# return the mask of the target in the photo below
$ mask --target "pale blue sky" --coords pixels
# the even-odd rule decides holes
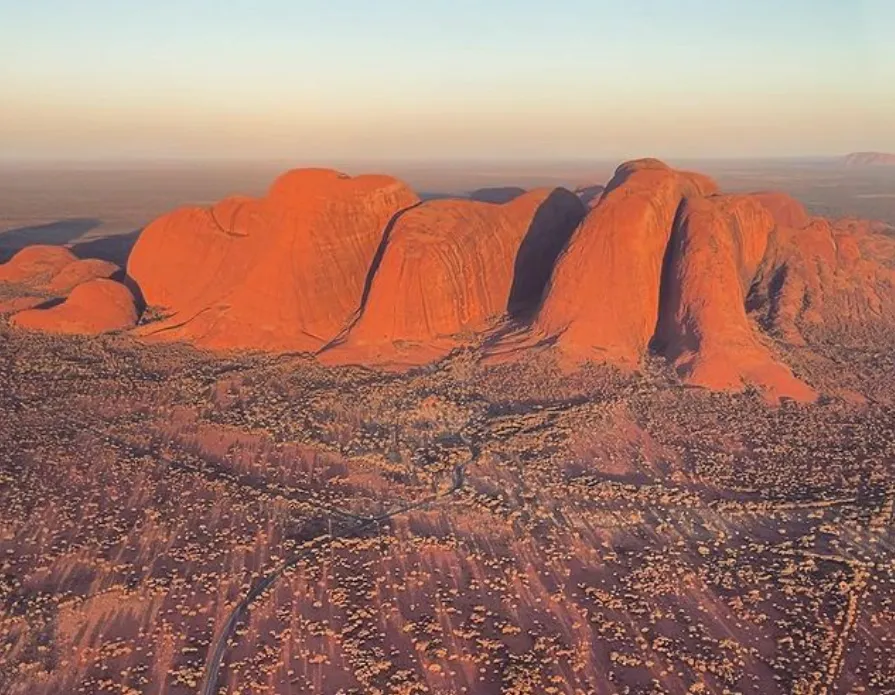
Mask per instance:
[[[204,157],[376,159],[400,158],[613,158],[651,154],[668,157],[825,155],[860,149],[895,150],[895,2],[889,0],[259,0],[0,0],[0,157]]]

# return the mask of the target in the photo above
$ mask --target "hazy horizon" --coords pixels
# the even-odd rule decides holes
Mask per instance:
[[[830,157],[861,150],[895,150],[895,50],[885,28],[895,25],[895,5],[881,0],[854,2],[792,0],[718,3],[707,0],[612,2],[500,2],[384,0],[374,5],[350,0],[213,3],[209,0],[123,5],[109,0],[0,2],[6,59],[0,62],[0,81],[5,103],[0,116],[0,156],[4,161],[181,160],[299,161],[304,162],[618,160],[648,155],[672,159]]]

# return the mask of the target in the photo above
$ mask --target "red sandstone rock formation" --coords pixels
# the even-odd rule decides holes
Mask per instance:
[[[137,330],[143,336],[189,341],[206,347],[318,352],[324,362],[407,366],[436,360],[457,347],[477,345],[485,334],[506,353],[543,345],[554,346],[566,365],[592,359],[633,366],[651,344],[669,358],[687,383],[722,390],[760,389],[770,401],[788,397],[808,402],[817,395],[776,358],[770,342],[757,328],[757,323],[791,344],[887,335],[895,324],[895,237],[885,225],[856,220],[833,222],[809,216],[801,204],[781,192],[721,197],[708,177],[674,170],[655,159],[624,163],[588,212],[579,196],[563,189],[526,192],[499,188],[483,194],[506,201],[501,204],[464,200],[419,201],[401,182],[380,175],[351,178],[330,170],[297,170],[278,178],[265,198],[230,197],[208,208],[182,208],[149,225],[134,248],[128,268],[148,303],[168,315]],[[124,286],[107,279],[120,269],[101,260],[78,261],[66,248],[37,246],[26,248],[0,269],[0,281],[16,283],[33,296],[14,296],[0,305],[0,312],[15,310],[12,325],[51,332],[91,334],[130,328],[137,320],[134,296]],[[31,308],[72,291],[65,302],[45,309]]]
[[[815,400],[816,393],[773,356],[747,319],[744,298],[763,254],[775,221],[757,199],[743,196],[714,196],[710,198],[689,198],[682,205],[670,243],[667,269],[663,283],[661,312],[655,340],[656,344],[673,363],[686,382],[715,390],[741,391],[748,385],[757,386],[771,402],[786,396],[801,401]]]
[[[40,245],[33,245],[24,248],[17,253],[6,263],[0,266],[0,282],[4,282],[36,286],[46,283],[66,266],[77,260],[73,253],[66,248],[58,246]]]
[[[805,227],[811,222],[811,218],[801,203],[787,194],[774,191],[766,191],[753,194],[751,195],[762,204],[771,214],[777,226],[795,229],[801,229]]]
[[[138,317],[133,295],[123,284],[107,279],[95,279],[76,286],[66,300],[59,304],[47,309],[29,309],[15,314],[9,322],[13,325],[25,329],[51,333],[92,335],[127,329],[133,327]]]
[[[242,348],[281,351],[315,351],[336,336],[359,306],[367,274],[388,222],[400,211],[419,202],[415,194],[398,180],[383,176],[349,177],[334,171],[309,169],[291,171],[278,178],[264,199],[230,198],[210,208],[182,208],[152,223],[142,233],[131,254],[127,273],[137,282],[148,305],[159,307],[169,314],[165,320],[141,328],[141,334],[169,340],[184,340],[215,349]]]
[[[586,211],[578,197],[563,188],[534,190],[500,205],[466,200],[440,200],[427,202],[400,215],[384,245],[381,258],[372,275],[369,291],[359,317],[345,337],[321,356],[327,362],[419,364],[441,357],[457,346],[468,344],[505,314],[520,315],[538,306],[554,260]]]
[[[48,301],[47,297],[39,295],[25,295],[10,298],[6,300],[0,301],[0,315],[7,315],[38,307]]]
[[[121,273],[121,268],[115,264],[108,261],[97,259],[80,259],[66,265],[45,284],[44,289],[52,294],[62,296],[66,295],[79,285],[94,279],[107,278],[113,278]]]
[[[556,264],[542,307],[534,326],[536,331],[554,343],[564,357],[576,362],[589,359],[605,360],[623,364],[635,364],[645,351],[654,331],[658,317],[660,286],[663,260],[676,213],[684,197],[706,195],[716,192],[715,183],[701,175],[675,171],[657,160],[639,160],[621,165],[597,204],[585,218]]]
[[[20,294],[0,302],[0,314],[6,315],[38,307],[50,300],[65,297],[78,285],[96,278],[110,278],[122,271],[119,267],[109,262],[95,259],[78,260],[66,247],[35,245],[23,248],[5,265],[0,266],[0,281],[14,286]]]
[[[778,224],[771,238],[750,298],[750,307],[770,331],[787,342],[797,345],[824,339],[865,341],[889,332],[895,324],[895,238],[886,232],[885,225],[868,221],[848,220],[836,222],[816,218],[800,229]]]

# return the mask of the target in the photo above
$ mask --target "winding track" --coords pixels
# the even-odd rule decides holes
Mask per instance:
[[[479,448],[470,446],[472,456],[470,460],[455,466],[452,473],[452,484],[448,489],[435,493],[415,502],[405,504],[393,510],[374,517],[361,517],[345,512],[339,512],[342,517],[359,519],[356,523],[337,532],[324,534],[313,538],[260,579],[246,594],[231,611],[210,651],[199,695],[217,695],[221,665],[229,643],[239,621],[247,614],[251,604],[280,579],[287,570],[294,566],[316,545],[351,536],[384,521],[439,501],[453,495],[463,488],[466,482],[466,466],[475,461],[479,455]]]

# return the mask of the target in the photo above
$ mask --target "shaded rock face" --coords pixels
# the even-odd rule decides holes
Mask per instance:
[[[574,192],[589,209],[596,205],[606,188],[602,185],[595,184],[593,185],[587,185],[576,188]]]
[[[660,286],[663,261],[676,213],[684,197],[711,194],[717,189],[710,179],[699,175],[676,171],[657,160],[638,160],[620,165],[599,201],[577,229],[554,269],[541,310],[535,321],[535,330],[553,342],[564,358],[575,362],[591,359],[606,360],[624,364],[635,364],[645,351],[654,331],[658,317]]]
[[[520,187],[510,186],[506,187],[495,187],[478,189],[469,193],[468,197],[472,200],[482,202],[501,204],[509,202],[525,194],[526,190]]]
[[[388,222],[400,211],[419,202],[415,194],[398,180],[384,176],[362,176],[353,178],[332,170],[305,169],[288,172],[275,181],[264,199],[233,197],[208,208],[182,208],[152,223],[142,233],[130,256],[127,273],[136,281],[148,305],[158,307],[169,315],[165,320],[141,328],[142,335],[169,340],[186,340],[202,346],[218,349],[241,348],[281,351],[316,351],[338,334],[360,303],[367,274]]]
[[[384,243],[379,263],[372,269],[369,290],[357,320],[344,337],[321,356],[327,362],[425,363],[473,340],[508,312],[517,316],[537,307],[554,261],[586,210],[576,195],[564,189],[544,189],[528,192],[500,205],[466,200],[439,200],[427,202],[400,215]]]
[[[739,196],[716,196],[709,198],[689,198],[682,204],[671,238],[662,293],[661,310],[654,343],[673,363],[685,382],[715,390],[742,391],[748,384],[757,387],[771,402],[787,397],[802,401],[814,400],[817,394],[774,357],[747,319],[744,294],[759,263],[774,225],[773,218],[756,199]]]
[[[11,318],[10,323],[19,328],[49,333],[93,335],[129,329],[135,325],[138,315],[133,295],[123,284],[107,279],[100,278],[88,281],[75,287],[65,301],[49,308],[39,308],[20,311]]]

